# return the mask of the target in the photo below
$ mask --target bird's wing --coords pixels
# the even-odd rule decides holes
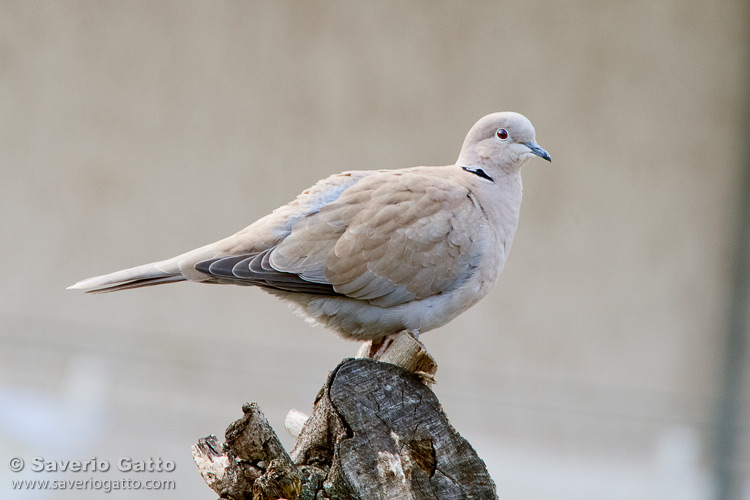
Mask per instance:
[[[390,171],[365,178],[342,192],[339,198],[321,208],[319,212],[300,219],[292,227],[290,234],[263,258],[268,268],[287,275],[295,275],[305,282],[319,285],[342,295],[385,307],[392,306],[450,291],[470,276],[491,243],[488,221],[469,188],[445,178],[408,171]]]

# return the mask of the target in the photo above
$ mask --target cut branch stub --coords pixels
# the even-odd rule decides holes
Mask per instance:
[[[414,334],[408,331],[402,331],[377,342],[369,341],[362,344],[357,354],[357,358],[371,359],[396,365],[419,376],[425,384],[431,385],[435,383],[435,374],[437,370],[437,363],[427,351],[423,343],[416,338]]]
[[[215,436],[200,439],[197,445],[193,446],[194,459],[204,480],[221,498],[233,500],[267,500],[280,498],[299,499],[302,486],[300,473],[287,454],[269,423],[256,403],[243,404],[243,417],[228,426],[225,435],[226,443],[221,446]]]
[[[243,417],[229,425],[225,433],[226,444],[240,459],[250,462],[264,462],[268,464],[275,459],[283,460],[290,464],[292,462],[283,446],[258,405],[253,402],[243,405]]]
[[[262,476],[263,471],[249,463],[237,459],[235,454],[224,445],[220,444],[215,436],[210,436],[206,438],[201,438],[197,444],[192,447],[194,460],[205,482],[212,489],[222,498],[233,500],[248,500],[252,498],[253,483]]]

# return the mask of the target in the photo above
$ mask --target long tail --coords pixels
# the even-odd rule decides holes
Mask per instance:
[[[89,293],[102,293],[183,281],[188,279],[180,273],[179,268],[175,269],[176,266],[168,266],[175,270],[170,272],[161,268],[166,262],[156,262],[127,269],[108,274],[85,279],[78,282],[67,289],[80,289],[85,290]]]

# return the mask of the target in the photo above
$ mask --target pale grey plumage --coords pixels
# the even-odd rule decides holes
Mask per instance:
[[[105,292],[185,280],[258,286],[292,303],[299,312],[349,338],[375,339],[407,329],[422,332],[441,326],[485,296],[502,271],[517,226],[522,194],[520,167],[533,154],[549,160],[549,155],[536,144],[533,125],[521,114],[506,112],[486,115],[469,130],[456,164],[440,167],[416,167],[398,170],[352,171],[327,177],[283,206],[230,237],[167,260],[80,281],[69,288]]]

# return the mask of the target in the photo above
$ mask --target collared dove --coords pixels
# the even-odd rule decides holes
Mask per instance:
[[[522,196],[521,167],[533,154],[549,161],[551,156],[535,142],[535,131],[529,120],[518,113],[504,112],[485,115],[469,130],[455,165],[370,171],[350,171],[328,177],[301,193],[296,199],[227,238],[168,259],[80,281],[68,288],[105,292],[183,281],[256,286],[291,303],[294,310],[352,340],[378,340],[405,330],[418,334],[442,326],[483,298],[501,274],[517,227]]]

